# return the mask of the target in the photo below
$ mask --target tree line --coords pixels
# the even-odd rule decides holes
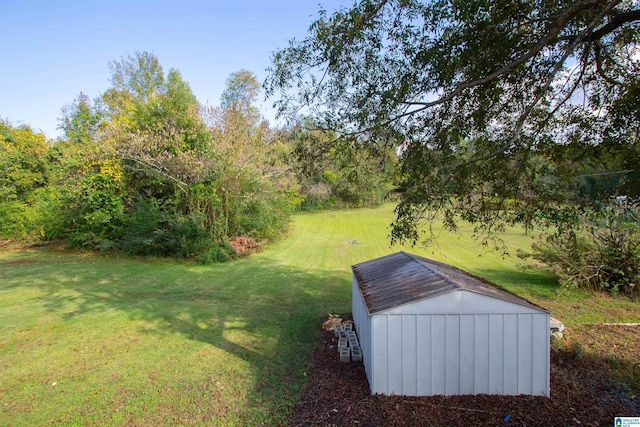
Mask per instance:
[[[178,70],[171,69],[165,74],[157,56],[147,52],[138,52],[110,64],[111,86],[94,100],[81,93],[63,110],[59,126],[64,135],[53,142],[26,126],[12,126],[8,120],[0,120],[0,238],[28,240],[63,240],[75,247],[103,250],[118,250],[135,255],[152,255],[199,259],[203,263],[225,260],[236,256],[229,239],[246,235],[259,244],[276,240],[285,234],[291,213],[295,210],[374,205],[381,202],[391,186],[394,156],[374,157],[361,154],[350,159],[318,151],[310,141],[311,130],[301,125],[275,130],[263,119],[255,105],[261,88],[253,72],[243,70],[230,74],[218,108],[201,105]],[[309,163],[308,158],[317,154],[316,161]]]

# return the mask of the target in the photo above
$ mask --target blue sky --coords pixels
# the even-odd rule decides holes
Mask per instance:
[[[61,133],[57,129],[61,108],[70,103],[81,91],[94,99],[110,86],[109,63],[139,51],[149,51],[157,56],[166,73],[171,68],[178,69],[201,103],[217,106],[227,78],[232,72],[247,69],[255,73],[262,83],[273,51],[287,46],[290,38],[303,39],[321,6],[329,11],[352,4],[350,0],[219,0],[142,1],[0,0],[0,116],[15,125],[25,124],[53,139]],[[261,106],[265,118],[274,120],[268,99]]]

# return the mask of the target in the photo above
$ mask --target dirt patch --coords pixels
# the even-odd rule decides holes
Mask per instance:
[[[243,255],[249,252],[258,248],[259,246],[255,240],[250,237],[245,235],[246,236],[240,236],[234,237],[229,240],[229,243],[235,251],[237,255]]]
[[[340,363],[337,352],[337,340],[332,332],[320,330],[320,346],[311,354],[312,366],[308,373],[309,381],[294,409],[289,426],[404,426],[489,425],[524,426],[577,425],[588,426],[613,425],[615,416],[636,416],[640,411],[640,400],[626,393],[620,386],[613,383],[607,365],[563,348],[554,348],[551,353],[551,398],[523,396],[511,397],[482,395],[472,396],[454,396],[412,397],[371,395],[363,365],[359,363]]]

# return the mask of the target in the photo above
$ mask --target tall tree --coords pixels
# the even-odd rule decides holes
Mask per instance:
[[[202,156],[208,148],[209,134],[199,114],[200,105],[188,84],[178,70],[170,69],[166,77],[157,57],[147,52],[137,52],[132,55],[110,64],[112,86],[102,95],[102,103],[108,117],[108,139],[115,153],[124,163],[131,176],[131,188],[138,192],[146,192],[159,197],[164,197],[175,192],[175,185],[182,193],[190,185],[201,180],[207,173],[202,171]]]
[[[229,220],[230,230],[269,239],[277,238],[288,222],[289,215],[292,208],[298,201],[288,166],[283,163],[282,153],[284,148],[276,133],[270,129],[267,122],[262,120],[258,109],[255,104],[259,95],[260,86],[254,73],[245,70],[230,74],[220,100],[221,108],[204,108],[202,113],[212,135],[212,146],[219,174],[217,194],[221,197]]]
[[[257,100],[260,92],[260,85],[255,74],[247,70],[240,70],[231,74],[227,80],[225,89],[222,93],[220,103],[223,110],[231,114],[240,114],[244,120],[251,124],[252,126],[256,124],[260,117],[258,109],[254,104]]]
[[[71,104],[62,108],[63,117],[59,121],[58,128],[64,132],[64,139],[69,142],[75,144],[87,144],[94,139],[95,135],[98,130],[101,118],[100,115],[87,95],[81,92],[74,100]]]
[[[146,52],[138,52],[110,63],[111,79],[112,86],[102,95],[102,107],[112,123],[124,125],[140,129],[153,124],[152,115],[149,110],[157,108],[158,98],[166,89],[164,73],[158,58],[154,54]]]
[[[42,187],[47,183],[47,175],[48,171],[47,156],[49,148],[45,135],[41,133],[37,133],[27,126],[14,127],[7,121],[0,119],[0,199],[7,201],[14,199],[26,200],[35,189]]]
[[[28,126],[13,127],[7,120],[0,119],[0,238],[14,239],[39,237],[43,228],[39,221],[42,217],[42,213],[38,208],[39,201],[46,197],[45,189],[49,182],[49,145],[44,134],[35,132]]]
[[[254,73],[246,70],[240,70],[231,74],[226,81],[226,86],[220,98],[220,108],[204,108],[203,115],[208,124],[214,138],[215,148],[220,155],[221,161],[245,168],[249,167],[257,171],[261,169],[259,165],[265,160],[265,154],[268,148],[268,137],[269,131],[266,123],[260,121],[261,117],[258,109],[255,105],[259,94],[260,85]]]
[[[575,216],[570,213],[587,200],[579,200],[573,188],[586,155],[596,159],[601,151],[631,152],[624,169],[638,170],[638,134],[640,127],[638,93],[640,70],[638,59],[640,8],[635,0],[497,0],[443,1],[395,0],[359,0],[349,9],[342,9],[330,15],[324,10],[311,26],[307,37],[274,54],[271,72],[265,86],[284,116],[307,110],[319,128],[336,130],[339,141],[361,137],[374,147],[396,146],[402,161],[402,195],[392,233],[393,239],[419,240],[419,225],[435,211],[444,213],[448,227],[455,228],[457,219],[461,217],[489,230],[506,222],[531,222],[533,218],[562,223]]]
[[[127,92],[140,102],[149,102],[155,96],[164,89],[165,80],[162,67],[157,57],[152,53],[144,51],[145,52],[138,52],[110,63],[111,79],[112,88],[117,91]]]

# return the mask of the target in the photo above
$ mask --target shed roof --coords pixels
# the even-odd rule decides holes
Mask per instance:
[[[404,252],[399,252],[353,265],[352,268],[369,313],[372,314],[420,300],[459,290],[469,291],[540,310],[546,311],[524,299],[498,288],[483,279],[479,278],[450,265],[426,258]]]

